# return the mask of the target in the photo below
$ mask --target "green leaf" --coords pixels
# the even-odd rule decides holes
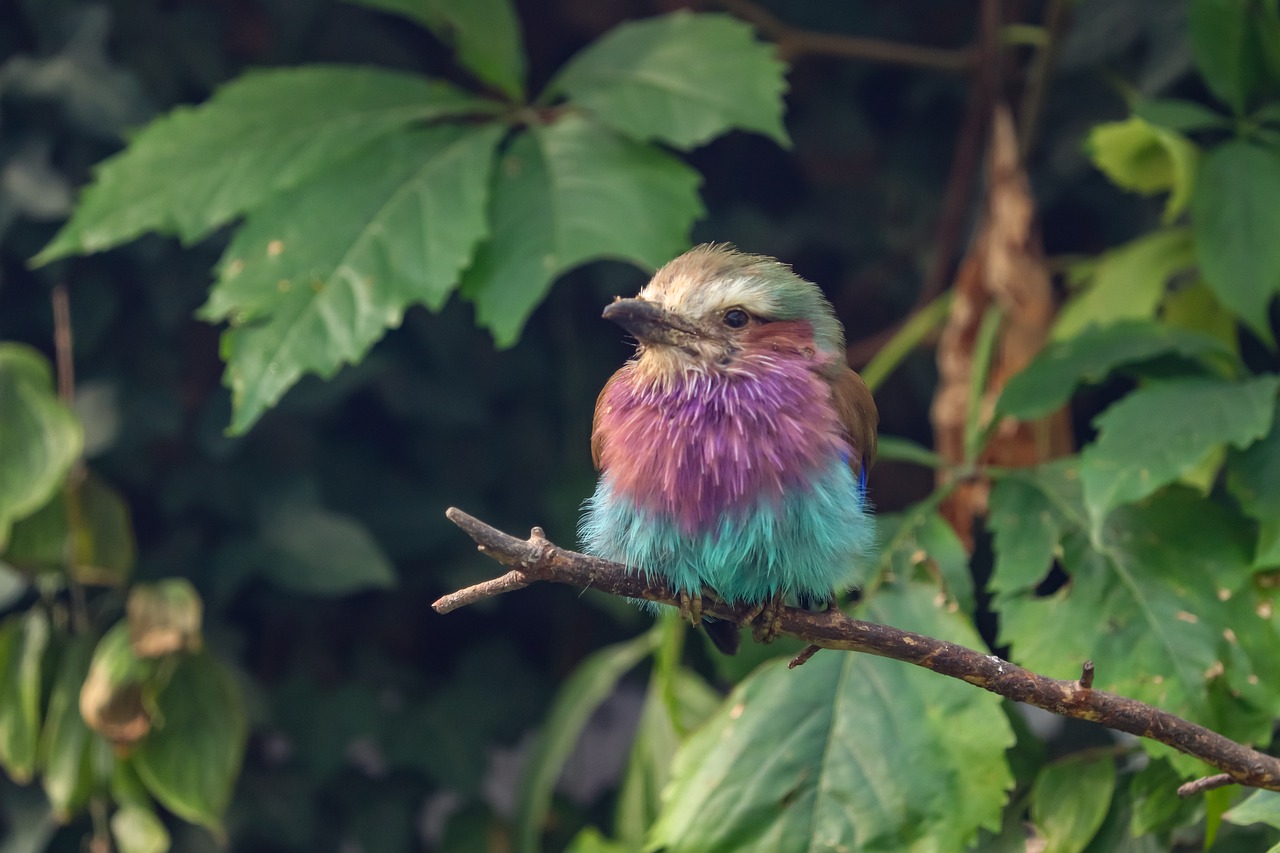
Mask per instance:
[[[167,686],[156,697],[158,712],[155,729],[140,743],[131,760],[139,776],[155,799],[180,818],[218,830],[240,768],[247,737],[247,723],[239,691],[230,673],[207,652],[180,657]]]
[[[1280,124],[1280,102],[1273,101],[1262,105],[1252,114],[1250,118],[1257,123],[1274,127]]]
[[[225,382],[233,391],[234,412],[231,431],[242,434],[307,371],[330,378],[342,364],[358,362],[387,329],[398,325],[407,306],[421,302],[433,310],[441,308],[486,232],[485,213],[493,154],[503,128],[490,124],[476,129],[448,126],[390,135],[254,212],[227,249],[219,265],[219,279],[201,313],[206,320],[229,319],[232,327],[224,334]]]
[[[1181,134],[1166,127],[1151,124],[1136,115],[1122,122],[1105,123],[1094,127],[1086,141],[1086,147],[1095,165],[1120,187],[1145,195],[1169,191],[1163,218],[1167,224],[1185,209],[1192,196],[1200,150]]]
[[[110,821],[111,832],[120,853],[166,853],[170,850],[171,840],[167,829],[157,816],[149,809],[138,806],[124,806],[113,815]]]
[[[76,512],[69,512],[68,502],[71,498],[65,486],[37,512],[16,523],[13,527],[9,547],[4,553],[7,560],[31,572],[70,571],[75,580],[86,584],[116,586],[123,584],[133,571],[135,559],[135,545],[129,508],[118,491],[90,470],[74,487]],[[77,522],[75,534],[69,529],[72,516]]]
[[[989,497],[987,524],[994,537],[995,564],[990,582],[991,589],[997,593],[1033,589],[1046,577],[1060,551],[1059,544],[1064,531],[1069,527],[1069,520],[1063,510],[1050,496],[1056,492],[1071,490],[1078,494],[1080,489],[1077,471],[1062,464],[1043,465],[1039,470],[1041,479],[1055,478],[1055,489],[1046,489],[1042,485],[1029,483],[1018,477],[1002,478],[995,483]]]
[[[1243,449],[1268,433],[1272,425],[1280,376],[1265,375],[1238,382],[1195,377],[1155,382],[1133,391],[1093,420],[1100,436],[1081,452],[1081,474],[1086,502],[1095,518],[1101,518],[1114,507],[1140,500],[1194,468],[1206,456],[1226,443]]]
[[[70,638],[62,652],[49,698],[47,715],[40,739],[40,766],[42,783],[57,820],[65,822],[85,805],[94,786],[92,755],[96,747],[94,734],[84,722],[79,709],[79,693],[87,675],[95,643],[92,637],[83,635]]]
[[[137,658],[132,649],[127,622],[120,620],[107,630],[95,647],[87,675],[79,692],[79,711],[88,726],[103,735],[114,744],[126,746],[136,742],[150,732],[153,709],[147,703],[155,681],[158,667],[155,661]]]
[[[399,15],[422,24],[456,49],[458,62],[485,82],[494,86],[512,99],[519,100],[524,97],[525,59],[520,39],[519,22],[510,0],[346,0],[350,2]]]
[[[1109,755],[1069,756],[1047,765],[1038,776],[1033,786],[1031,808],[1032,818],[1045,840],[1044,853],[1081,853],[1101,826],[1109,810],[1116,782],[1115,760]]]
[[[899,578],[912,579],[921,569],[928,575],[940,579],[947,593],[964,613],[972,614],[975,605],[973,581],[969,568],[969,556],[950,524],[930,505],[918,505],[902,514],[882,515],[878,518],[878,535],[884,544],[880,561]]]
[[[1166,759],[1152,759],[1147,766],[1132,776],[1129,785],[1129,792],[1132,803],[1132,814],[1130,824],[1131,836],[1138,837],[1152,835],[1156,833],[1167,834],[1170,830],[1193,823],[1198,819],[1200,810],[1195,798],[1183,799],[1177,795],[1177,788],[1183,780]]]
[[[668,15],[621,25],[574,57],[549,87],[549,91],[567,95],[573,103],[587,107],[605,123],[636,140],[659,140],[683,149],[692,148],[735,128],[763,133],[784,146],[790,145],[782,120],[786,65],[777,58],[777,46],[759,41],[750,26],[728,15],[696,14],[683,10]]]
[[[0,343],[0,553],[4,552],[12,523],[36,511],[54,495],[83,446],[83,432],[74,415],[57,399],[48,362],[34,349],[20,344]]]
[[[1255,24],[1250,13],[1252,4],[1249,0],[1190,0],[1189,19],[1191,42],[1196,63],[1210,90],[1237,115],[1243,114],[1259,85],[1262,73],[1262,64],[1258,42],[1253,32]]]
[[[1012,575],[1000,581],[1000,643],[1011,644],[1014,661],[1034,671],[1060,678],[1077,678],[1081,660],[1097,662],[1096,687],[1153,704],[1243,742],[1266,743],[1270,738],[1271,716],[1256,709],[1273,707],[1280,695],[1272,673],[1280,656],[1280,639],[1270,621],[1257,617],[1260,599],[1251,582],[1251,538],[1246,521],[1219,504],[1183,488],[1170,489],[1141,505],[1116,509],[1095,531],[1085,509],[1079,482],[1065,463],[1011,475],[1041,492],[1061,518],[1061,563],[1071,582],[1049,596],[1037,596],[1029,573],[1020,585]],[[1199,761],[1144,739],[1143,746],[1154,754],[1167,756],[1182,775],[1203,769]],[[1009,568],[997,562],[997,573]]]
[[[647,831],[659,814],[662,792],[670,778],[672,760],[680,745],[683,732],[694,729],[714,713],[722,698],[702,678],[686,668],[680,667],[673,672],[670,696],[656,674],[651,680],[619,793],[615,829],[620,841],[633,850],[641,848]]]
[[[530,751],[519,788],[515,823],[517,850],[530,853],[541,849],[541,837],[550,807],[554,788],[563,767],[592,713],[611,694],[622,677],[656,649],[658,632],[651,630],[633,639],[603,648],[582,661],[561,688]]]
[[[1219,299],[1265,341],[1273,341],[1269,320],[1269,306],[1280,285],[1280,241],[1274,236],[1280,232],[1280,207],[1273,202],[1280,196],[1280,156],[1275,149],[1236,139],[1217,147],[1204,158],[1195,194],[1193,212],[1196,254],[1204,277]]]
[[[1014,782],[1003,753],[1014,740],[998,697],[904,663],[863,655],[821,652],[795,671],[779,660],[761,667],[735,689],[716,715],[684,744],[676,760],[673,779],[664,795],[664,810],[653,830],[649,846],[672,852],[768,849],[772,851],[929,849],[939,851],[967,849],[980,827],[999,830],[1006,791]],[[878,588],[863,617],[977,647],[982,643],[967,619],[936,605],[936,587],[901,583]]]
[[[632,853],[636,848],[621,842],[610,840],[594,827],[587,827],[579,832],[565,849],[565,853]]]
[[[1008,382],[998,402],[998,412],[1023,420],[1030,420],[1050,413],[1068,402],[1077,385],[1083,382],[1098,383],[1119,368],[1140,363],[1172,353],[1195,363],[1238,365],[1237,357],[1223,342],[1207,334],[1146,322],[1126,321],[1102,327],[1091,327],[1072,338],[1051,343],[1027,367]]]
[[[1232,824],[1244,826],[1261,823],[1271,827],[1280,829],[1280,792],[1265,790],[1257,790],[1223,815],[1224,819]]]
[[[1271,429],[1263,439],[1242,450],[1231,450],[1227,462],[1227,484],[1245,514],[1259,522],[1260,528],[1258,547],[1255,556],[1255,566],[1260,568],[1280,565],[1280,418],[1273,417]]]
[[[126,614],[130,643],[135,655],[140,658],[153,658],[181,652],[198,651],[202,646],[203,603],[193,584],[185,578],[169,578],[153,583],[133,585],[126,603]]]
[[[1218,339],[1238,355],[1238,331],[1234,317],[1221,303],[1201,278],[1197,277],[1195,281],[1175,289],[1166,295],[1161,308],[1160,317],[1165,324],[1177,328],[1206,333]]]
[[[389,560],[365,526],[352,518],[313,507],[291,506],[282,509],[267,520],[262,535],[270,550],[272,561],[262,567],[262,574],[281,588],[314,595],[340,596],[367,589],[387,589],[396,585],[396,574]]]
[[[1134,108],[1134,114],[1149,123],[1183,133],[1202,130],[1219,129],[1229,129],[1231,125],[1230,120],[1215,111],[1196,102],[1178,99],[1153,99],[1140,102]]]
[[[42,609],[36,608],[21,616],[11,616],[0,624],[0,764],[14,781],[25,784],[32,778],[36,767],[41,721],[40,717],[43,658],[49,642],[49,622]]]
[[[547,126],[536,126],[517,136],[498,166],[492,206],[492,239],[480,247],[475,263],[463,278],[463,293],[476,303],[478,323],[491,330],[499,347],[513,345],[530,313],[542,300],[556,276],[590,259],[613,258],[654,269],[686,248],[692,222],[704,212],[697,192],[700,176],[681,161],[655,147],[633,142],[579,115],[570,114]]]
[[[475,99],[449,85],[407,74],[364,67],[314,66],[248,73],[221,88],[208,102],[197,107],[180,107],[141,130],[124,151],[101,164],[71,219],[33,261],[38,265],[69,255],[101,251],[152,231],[176,234],[188,243],[254,209],[276,193],[298,185],[375,141],[414,123],[451,116],[493,112],[499,105]]]
[[[1089,284],[1065,304],[1054,324],[1052,336],[1056,341],[1071,338],[1093,325],[1102,326],[1125,320],[1148,320],[1153,318],[1165,294],[1168,282],[1176,274],[1194,266],[1195,262],[1190,229],[1181,228],[1157,231],[1108,252],[1098,258]]]

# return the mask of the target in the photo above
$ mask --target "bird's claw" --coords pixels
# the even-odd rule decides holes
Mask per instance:
[[[747,621],[753,623],[753,637],[756,642],[763,644],[772,643],[781,631],[781,613],[785,605],[783,593],[778,593],[751,611]]]
[[[680,618],[688,622],[695,627],[701,626],[703,617],[703,598],[701,594],[694,596],[682,590],[678,595]]]

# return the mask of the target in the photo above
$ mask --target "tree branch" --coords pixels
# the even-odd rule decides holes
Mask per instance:
[[[715,0],[716,4],[751,24],[764,35],[776,43],[783,58],[789,61],[802,56],[825,56],[872,61],[951,72],[966,72],[974,64],[974,51],[969,48],[947,49],[890,41],[881,39],[835,34],[799,29],[786,24],[754,0]]]
[[[992,693],[1064,716],[1092,721],[1113,729],[1158,741],[1201,760],[1223,772],[1179,787],[1180,797],[1232,783],[1280,791],[1280,760],[1233,741],[1213,731],[1136,700],[1092,688],[1094,664],[1086,661],[1079,680],[1065,681],[1039,675],[991,655],[915,633],[847,617],[835,607],[820,614],[785,607],[780,612],[780,634],[799,638],[818,648],[861,652],[907,662],[988,690]],[[477,542],[481,552],[510,568],[508,574],[441,597],[432,607],[440,614],[541,581],[597,589],[605,593],[676,606],[677,596],[660,583],[652,583],[619,564],[556,547],[535,527],[528,541],[515,538],[453,507],[445,515]],[[707,599],[703,613],[742,624],[752,609]],[[808,648],[799,658],[814,653]]]

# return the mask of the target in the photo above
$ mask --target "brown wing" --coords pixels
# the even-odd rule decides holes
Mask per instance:
[[[603,436],[600,429],[602,409],[605,398],[612,384],[620,379],[626,370],[625,366],[612,375],[598,396],[594,412],[591,442],[592,459],[596,470],[601,470],[601,460],[603,449]]]
[[[862,457],[849,462],[856,473],[860,473],[863,465],[869,468],[874,460],[877,444],[878,413],[872,394],[860,376],[850,368],[842,367],[831,379],[833,398],[837,413],[847,432],[854,447]]]

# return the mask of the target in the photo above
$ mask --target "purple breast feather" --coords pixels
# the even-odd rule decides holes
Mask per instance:
[[[760,496],[777,499],[788,491],[807,489],[815,471],[852,452],[832,402],[830,386],[816,371],[812,359],[742,356],[731,370],[709,372],[691,371],[673,378],[650,377],[630,362],[605,391],[598,427],[602,435],[601,466],[616,494],[657,515],[674,519],[685,532],[696,533],[716,528],[721,515],[755,507]]]

